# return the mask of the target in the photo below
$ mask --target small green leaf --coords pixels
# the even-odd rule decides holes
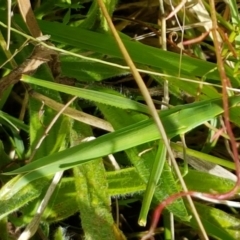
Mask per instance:
[[[66,25],[68,24],[71,16],[71,9],[68,9],[68,10],[64,16],[63,19],[63,24]]]

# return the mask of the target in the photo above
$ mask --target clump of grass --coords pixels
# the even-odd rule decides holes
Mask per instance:
[[[233,2],[227,5],[223,2],[176,3],[139,1],[118,3],[114,0],[104,5],[101,1],[81,2],[73,1],[69,2],[36,1],[27,13],[22,2],[17,1],[19,12],[15,7],[15,3],[11,5],[14,14],[11,21],[6,18],[7,7],[2,5],[0,17],[1,33],[0,37],[1,45],[0,64],[3,70],[0,82],[0,144],[1,160],[0,221],[0,231],[5,240],[10,236],[14,239],[44,238],[67,239],[72,230],[87,239],[150,239],[158,235],[166,239],[183,238],[193,239],[197,234],[199,238],[236,239],[239,233],[238,229],[239,221],[236,217],[238,204],[228,199],[237,197],[240,178],[237,143],[239,123],[238,70],[238,33],[235,28],[239,25],[238,8]],[[211,206],[205,202],[192,202],[189,196],[211,201]],[[150,98],[145,86],[149,89],[158,89],[158,94]],[[122,38],[115,40],[112,36],[115,27]],[[51,181],[54,174],[60,174],[57,182]],[[68,220],[77,215],[77,224]],[[218,202],[231,207],[217,207]],[[111,25],[111,19],[106,20],[109,13],[115,25]],[[185,162],[175,161],[175,157],[182,158]],[[125,94],[122,88],[135,94]],[[92,135],[97,139],[86,142]],[[237,171],[235,176],[229,169]],[[71,225],[62,230],[66,223]],[[158,223],[161,214],[164,219]],[[210,170],[217,168],[220,173]]]

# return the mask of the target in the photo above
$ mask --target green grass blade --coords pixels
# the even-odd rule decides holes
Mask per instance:
[[[6,121],[16,129],[20,129],[28,133],[29,129],[29,127],[20,120],[11,116],[8,114],[2,111],[0,111],[0,120],[1,118],[4,119]]]
[[[52,41],[74,47],[79,49],[83,49],[108,55],[122,60],[122,55],[118,49],[115,41],[111,35],[94,32],[84,29],[67,26],[60,23],[40,20],[38,22],[40,27],[44,34],[50,35]],[[177,76],[179,67],[179,55],[175,53],[165,51],[141,44],[141,43],[132,41],[126,35],[123,39],[124,44],[129,52],[134,62],[142,66],[147,66],[158,71],[159,72],[164,71],[169,74]],[[183,75],[203,77],[207,74],[207,77],[213,80],[220,80],[218,71],[215,64],[186,56],[182,56],[182,61],[181,63]],[[228,68],[227,70],[228,76],[231,80],[233,86],[237,86],[239,81],[237,78],[233,78],[233,71]],[[16,13],[13,18],[24,30],[26,27],[19,16]],[[4,23],[4,14],[0,14],[0,18]],[[144,57],[141,56],[144,51]]]
[[[235,167],[234,163],[208,154],[197,151],[192,149],[186,148],[186,154],[190,156],[195,157],[199,159],[201,159],[205,161],[217,164],[228,168],[234,170],[235,168]],[[171,142],[171,147],[175,150],[179,152],[182,152],[182,146],[176,143]]]
[[[141,209],[138,222],[139,222],[139,225],[144,226],[146,225],[148,213],[149,211],[150,205],[152,201],[153,196],[157,186],[159,184],[159,180],[162,175],[163,168],[166,160],[166,155],[167,151],[165,146],[163,142],[159,140],[159,145],[156,154],[150,173],[150,175],[146,189],[144,195]]]
[[[62,43],[76,47],[80,49],[84,49],[94,51],[105,54],[122,59],[122,55],[118,49],[115,41],[112,36],[95,32],[89,31],[84,29],[74,28],[57,23],[53,23],[44,21],[39,21],[39,24],[44,34],[50,34],[52,40],[57,42]],[[131,41],[124,38],[123,41],[133,60],[137,64],[149,66],[155,69],[163,69],[167,72],[172,74],[174,73],[178,74],[179,64],[179,58],[177,54],[170,52],[168,52],[148,46],[144,45],[140,43]],[[208,72],[216,68],[216,65],[205,61],[203,61],[185,56],[183,56],[181,65],[182,67],[182,74],[187,74],[198,76],[203,76]],[[219,75],[216,70],[210,73],[209,73],[208,77],[219,81]],[[145,53],[143,58],[142,55],[143,51]]]
[[[137,102],[124,97],[117,96],[115,95],[87,89],[83,88],[80,88],[59,84],[52,82],[46,81],[25,75],[22,76],[22,81],[28,83],[47,88],[61,92],[67,93],[73,95],[78,96],[85,99],[98,102],[99,103],[106,104],[125,109],[129,109],[138,111],[146,113],[150,113],[146,105],[141,104]]]
[[[124,150],[148,142],[160,139],[160,136],[152,120],[150,119],[129,126],[112,133],[107,134],[87,143],[83,143],[78,146],[65,150],[37,160],[23,167],[11,172],[4,174],[17,174],[30,172],[22,176],[13,188],[13,190],[16,190],[27,184],[35,179],[60,171],[71,168],[78,165],[93,159]],[[221,101],[221,99],[206,101],[190,104],[181,108],[175,113],[172,109],[163,111],[160,115],[168,137],[171,138],[179,134],[183,134],[189,131],[208,120],[223,112]],[[240,97],[229,98],[229,106],[232,107],[237,105],[240,101]],[[193,117],[198,121],[190,121]]]

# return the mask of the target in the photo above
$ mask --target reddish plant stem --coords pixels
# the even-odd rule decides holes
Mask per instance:
[[[197,37],[193,39],[187,40],[182,43],[184,45],[189,45],[199,43],[201,42],[209,35],[210,31],[208,31],[204,33]]]
[[[229,113],[228,94],[227,87],[231,87],[230,81],[226,74],[221,54],[221,47],[217,37],[217,28],[218,30],[217,21],[217,17],[216,19],[214,0],[210,0],[210,6],[212,19],[213,27],[212,31],[215,50],[217,61],[217,66],[219,71],[222,84],[222,92],[223,108],[224,110],[223,115],[227,133],[229,136],[232,150],[233,154],[233,158],[235,165],[237,180],[235,186],[229,191],[225,193],[221,194],[215,194],[195,192],[191,191],[187,192],[183,192],[177,193],[169,197],[165,200],[155,209],[152,222],[151,227],[148,233],[144,236],[143,236],[142,240],[152,239],[152,236],[156,227],[162,212],[165,207],[173,202],[177,199],[184,196],[191,196],[199,198],[202,196],[212,199],[217,200],[222,200],[230,198],[234,196],[237,192],[239,188],[240,184],[240,166],[237,148],[237,144],[230,124],[229,117]]]
[[[159,220],[163,210],[164,210],[165,207],[171,204],[180,197],[189,196],[197,198],[204,200],[206,200],[206,198],[215,200],[215,202],[219,200],[220,201],[216,203],[222,203],[220,198],[218,197],[222,195],[220,194],[216,194],[202,193],[193,191],[190,191],[186,192],[180,192],[172,195],[165,200],[160,204],[157,207],[154,212],[152,219],[153,219],[151,225],[149,232],[140,239],[143,240],[151,239],[157,226]]]

